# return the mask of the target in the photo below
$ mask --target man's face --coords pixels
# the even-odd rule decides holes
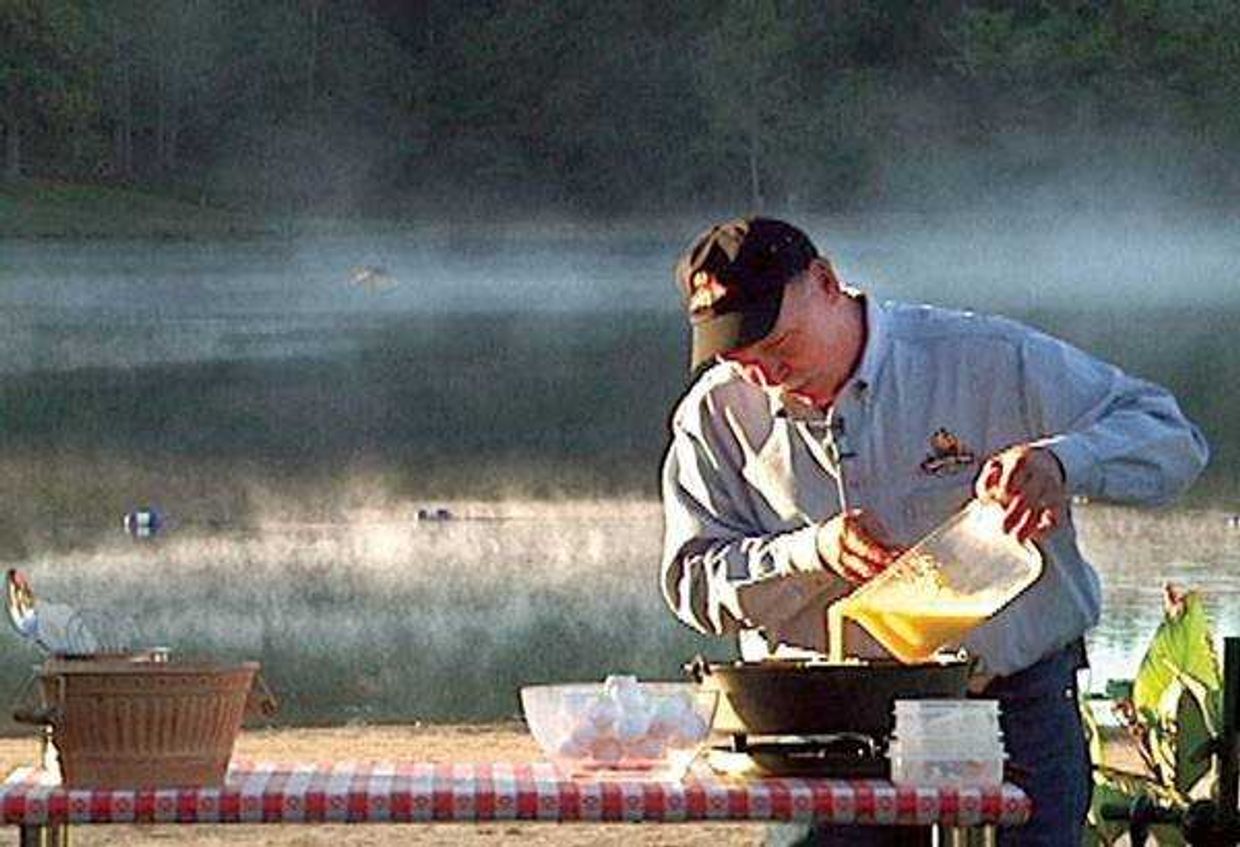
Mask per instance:
[[[775,325],[767,336],[751,345],[721,354],[720,359],[731,362],[746,382],[779,394],[781,398],[800,403],[821,406],[831,401],[831,386],[822,384],[828,377],[824,365],[833,354],[815,319],[816,311],[826,306],[818,277],[807,270],[785,288],[780,312]]]

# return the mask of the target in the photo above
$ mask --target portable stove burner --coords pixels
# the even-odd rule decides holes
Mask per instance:
[[[719,773],[767,776],[819,776],[849,778],[888,778],[891,771],[886,754],[886,740],[859,733],[840,733],[820,736],[751,736],[743,734],[732,734],[730,743],[711,747],[708,754],[708,764]]]

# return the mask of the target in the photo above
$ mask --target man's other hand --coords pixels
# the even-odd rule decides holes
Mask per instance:
[[[999,503],[1005,510],[1004,531],[1014,534],[1021,542],[1046,535],[1061,521],[1068,498],[1064,471],[1059,461],[1049,449],[1023,444],[1004,449],[986,461],[975,483],[975,493],[980,500]]]
[[[886,544],[887,532],[877,517],[858,509],[853,509],[841,513],[818,525],[816,540],[817,551],[825,567],[854,584],[863,583],[876,576],[892,563],[901,551]]]

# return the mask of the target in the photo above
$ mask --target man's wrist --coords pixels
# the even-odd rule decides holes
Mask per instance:
[[[1046,447],[1036,448],[1042,453],[1048,457],[1048,467],[1053,468],[1054,472],[1058,474],[1059,481],[1066,489],[1067,483],[1067,475],[1062,462],[1052,448]]]
[[[797,572],[819,572],[826,568],[825,561],[822,557],[819,545],[819,539],[821,524],[814,523],[791,532],[788,539],[789,561]]]
[[[1031,442],[1031,446],[1045,451],[1056,460],[1064,485],[1064,489],[1067,494],[1083,494],[1092,495],[1096,486],[1095,482],[1097,464],[1090,448],[1078,437],[1071,435],[1064,435],[1046,438]]]

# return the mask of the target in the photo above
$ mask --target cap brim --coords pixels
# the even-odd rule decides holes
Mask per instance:
[[[782,291],[778,291],[776,296],[766,303],[752,305],[744,311],[731,312],[692,324],[691,372],[697,370],[716,356],[757,342],[770,333],[778,317],[782,300]]]

